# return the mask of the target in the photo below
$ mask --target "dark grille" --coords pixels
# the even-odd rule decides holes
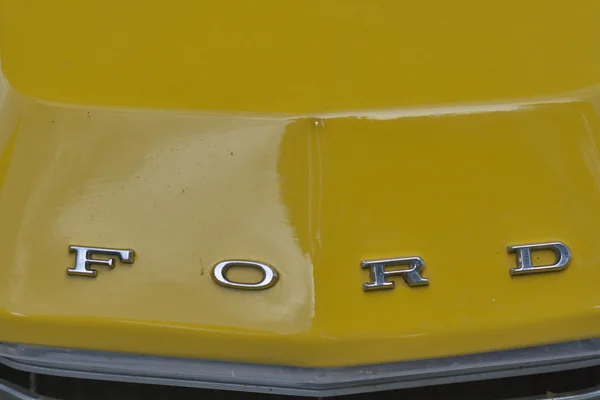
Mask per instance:
[[[148,400],[163,399],[244,400],[309,400],[315,398],[215,390],[186,388],[155,385],[124,383],[60,377],[22,372],[0,364],[0,378],[36,393],[38,395],[67,400],[108,400],[119,399],[128,400],[141,399]],[[502,400],[587,389],[600,384],[600,366],[582,369],[527,376],[434,386],[332,397],[337,400],[386,400],[390,399],[415,400],[459,399],[464,400]]]

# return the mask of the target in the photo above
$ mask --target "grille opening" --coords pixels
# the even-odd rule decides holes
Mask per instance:
[[[14,384],[38,396],[44,396],[64,400],[106,400],[111,399],[138,400],[177,399],[188,400],[201,398],[205,400],[309,400],[314,398],[310,397],[279,395],[219,390],[189,388],[144,384],[127,383],[62,377],[24,372],[0,364],[0,379]],[[600,366],[567,371],[525,376],[404,389],[339,396],[329,398],[337,400],[390,400],[400,398],[404,400],[446,400],[450,399],[473,400],[503,400],[534,396],[544,396],[550,393],[556,394],[589,389],[600,384]]]

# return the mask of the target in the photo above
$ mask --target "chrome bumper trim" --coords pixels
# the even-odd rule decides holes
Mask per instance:
[[[17,386],[13,384],[0,379],[0,400],[51,400],[50,398],[38,396]]]
[[[600,365],[600,339],[589,339],[549,345],[450,357],[373,365],[332,368],[306,368],[167,357],[0,343],[0,362],[12,368],[36,373],[78,378],[228,390],[310,396],[329,396],[423,386],[489,379],[558,371]]]
[[[512,400],[600,400],[600,387],[596,387],[583,391],[561,394],[555,393],[550,393],[539,396],[534,397],[517,399]]]

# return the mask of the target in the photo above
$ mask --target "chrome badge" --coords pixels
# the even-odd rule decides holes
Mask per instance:
[[[238,260],[228,260],[217,263],[212,271],[211,275],[214,281],[221,286],[235,289],[248,290],[262,290],[267,289],[275,285],[279,279],[279,275],[276,269],[266,264],[252,261]],[[244,283],[232,281],[226,276],[229,268],[240,267],[253,268],[261,271],[263,278],[261,281],[254,283]]]
[[[510,270],[512,276],[545,272],[559,271],[566,268],[571,258],[571,254],[569,249],[563,242],[548,242],[546,243],[541,243],[522,245],[516,245],[508,246],[507,251],[510,253],[516,253],[516,263],[517,267]],[[552,250],[556,256],[554,264],[537,266],[533,265],[531,252],[538,250]]]
[[[91,265],[106,265],[114,269],[114,259],[119,259],[122,263],[133,264],[135,253],[133,249],[119,249],[101,248],[69,245],[69,251],[76,253],[76,260],[75,265],[71,268],[67,269],[67,274],[91,277],[97,277],[97,272],[95,269],[87,268]],[[93,255],[101,255],[106,257],[106,259],[99,259],[91,258]]]
[[[260,262],[244,260],[227,260],[216,263],[211,272],[212,279],[219,285],[228,288],[242,290],[262,290],[271,288],[278,283],[279,273],[274,267]],[[401,277],[409,287],[429,286],[429,279],[420,275],[425,266],[423,258],[414,256],[396,258],[369,260],[362,261],[360,264],[363,269],[368,269],[370,274],[370,281],[363,284],[363,291],[370,291],[391,289],[395,288],[395,282],[389,278],[396,277]],[[568,265],[572,255],[566,244],[560,242],[539,243],[507,246],[507,253],[516,253],[516,268],[510,268],[510,275],[514,276],[564,270]],[[126,264],[133,264],[135,253],[133,249],[117,249],[69,245],[69,251],[76,254],[75,266],[67,269],[67,274],[91,277],[97,277],[98,271],[90,267],[94,265],[104,265],[113,268],[116,260]],[[228,271],[232,268],[251,268],[261,271],[262,277],[258,282],[239,282],[232,280],[228,277]],[[544,265],[534,265],[532,259],[532,251],[552,250],[555,255],[555,263]],[[93,258],[98,255],[104,258]]]
[[[406,257],[402,258],[385,259],[366,261],[361,261],[361,268],[368,268],[370,272],[371,282],[365,283],[362,288],[366,291],[392,289],[395,287],[395,283],[386,279],[393,276],[401,276],[408,285],[412,287],[429,285],[429,280],[421,276],[421,272],[424,267],[424,262],[422,258],[418,257]],[[386,270],[387,268],[396,267],[404,267],[409,268]]]

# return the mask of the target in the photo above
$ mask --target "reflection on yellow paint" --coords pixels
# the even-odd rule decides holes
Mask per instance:
[[[595,264],[600,259],[593,238],[600,222],[596,139],[598,119],[590,103],[584,98],[483,112],[445,113],[387,118],[271,118],[63,106],[28,100],[26,107],[15,108],[13,117],[21,119],[16,140],[6,142],[2,153],[8,155],[0,207],[0,254],[6,268],[0,269],[2,341],[282,364],[324,366],[382,362],[507,348],[597,335]],[[364,259],[417,255],[425,259],[429,287],[410,289],[400,281],[393,292],[364,293],[361,285],[370,278],[358,263]],[[513,278],[507,273],[515,261],[506,252],[506,244],[559,240],[569,244],[574,258],[566,272]],[[282,275],[278,285],[264,292],[235,291],[213,284],[209,270],[220,260],[237,258],[263,261],[276,266]],[[66,248],[71,244],[135,248],[136,264],[101,271],[97,279],[66,276],[65,270],[73,261]]]

